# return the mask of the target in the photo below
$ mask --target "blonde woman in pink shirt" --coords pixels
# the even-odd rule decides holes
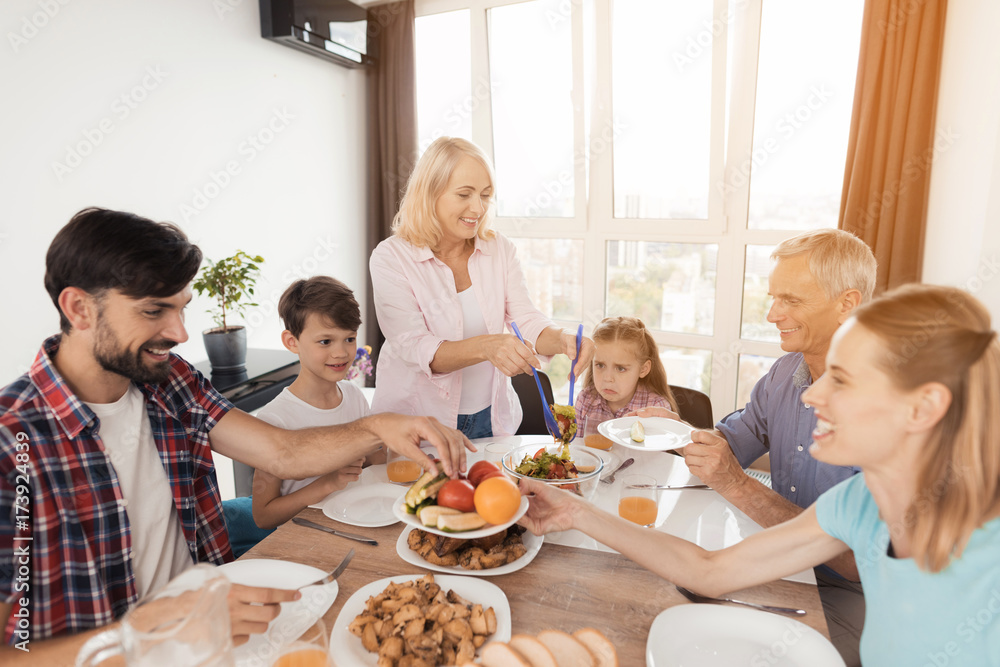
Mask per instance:
[[[455,426],[471,439],[514,434],[523,416],[509,377],[541,366],[537,355],[567,354],[573,360],[576,356],[574,334],[559,329],[531,303],[513,244],[491,228],[495,176],[488,158],[479,147],[463,139],[443,137],[432,143],[414,168],[393,225],[393,234],[373,251],[370,264],[377,318],[386,340],[379,354],[373,411],[433,416],[444,424]],[[572,372],[577,374],[589,365],[593,350],[592,342],[585,338]],[[516,322],[527,344],[506,330],[511,322]]]

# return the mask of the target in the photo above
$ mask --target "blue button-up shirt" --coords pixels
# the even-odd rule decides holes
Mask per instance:
[[[809,369],[801,353],[790,353],[778,359],[765,377],[758,381],[745,408],[732,413],[718,423],[717,427],[727,440],[736,457],[744,468],[765,453],[769,453],[773,490],[801,508],[811,506],[822,493],[859,472],[861,468],[836,466],[817,461],[809,453],[816,419],[813,408],[803,405],[801,398],[812,382]]]

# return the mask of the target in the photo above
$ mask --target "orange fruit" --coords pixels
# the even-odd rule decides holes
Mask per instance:
[[[475,490],[474,501],[476,512],[488,523],[496,525],[505,523],[511,520],[517,512],[521,501],[521,496],[517,486],[505,477],[491,477],[482,481]]]

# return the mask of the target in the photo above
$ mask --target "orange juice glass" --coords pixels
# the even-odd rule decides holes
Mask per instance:
[[[658,506],[656,500],[656,490],[651,488],[643,488],[639,486],[656,485],[655,478],[645,475],[631,474],[623,476],[618,509],[619,516],[634,523],[648,527],[655,526],[658,512]]]
[[[293,647],[291,651],[283,654],[273,663],[273,667],[327,667],[331,664],[327,652],[317,648],[308,647],[296,649]]]
[[[419,464],[411,460],[402,458],[387,462],[387,476],[391,482],[399,484],[412,484],[420,476],[422,469]]]
[[[403,485],[409,485],[416,481],[423,472],[423,468],[417,461],[391,450],[387,450],[387,463],[386,472],[390,482]],[[432,458],[436,457],[433,448],[427,449],[423,447],[432,447],[428,444],[421,448],[420,450]]]
[[[593,449],[606,450],[610,450],[614,442],[599,433],[599,426],[602,422],[601,418],[595,415],[589,415],[585,418],[583,427],[584,437],[584,445]]]
[[[322,619],[317,619],[315,623],[293,642],[284,647],[278,657],[271,663],[271,667],[332,667],[333,663],[329,655],[329,637],[325,623]]]

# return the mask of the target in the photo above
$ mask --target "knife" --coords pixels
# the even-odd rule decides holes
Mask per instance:
[[[354,540],[374,546],[379,545],[376,540],[360,535],[336,530],[311,521],[306,519],[296,517],[292,519],[295,524],[323,531],[332,534],[336,536]]]

